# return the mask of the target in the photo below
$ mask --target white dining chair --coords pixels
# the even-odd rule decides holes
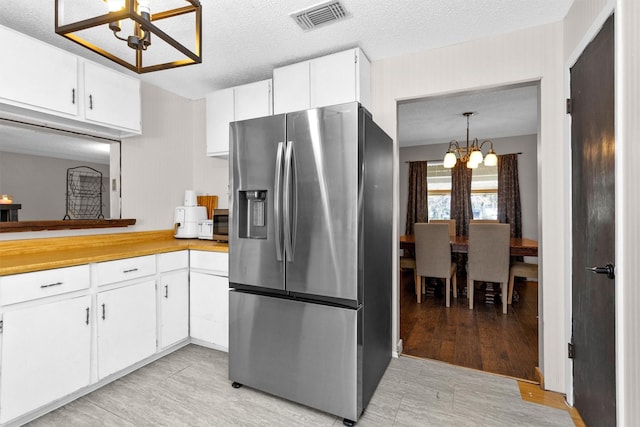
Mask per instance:
[[[515,277],[534,278],[538,279],[538,264],[536,263],[514,262],[510,267],[509,281],[508,292],[508,304],[512,304],[514,287]]]
[[[452,236],[456,236],[456,221],[455,219],[443,220],[439,220],[433,219],[435,220],[429,220],[429,223],[433,223],[438,224],[444,223],[448,224],[449,228],[449,235]]]
[[[469,300],[469,308],[473,310],[474,298],[474,281],[483,281],[501,284],[502,294],[503,314],[507,314],[507,298],[509,275],[510,247],[510,224],[480,223],[469,223],[467,279],[467,292]]]
[[[422,284],[425,277],[437,278],[441,278],[445,279],[445,306],[450,307],[451,282],[453,282],[453,294],[455,299],[457,295],[456,264],[451,261],[451,250],[449,230],[449,224],[417,223],[414,228],[415,232],[415,242],[416,272],[419,284],[416,284],[417,301],[421,304]]]

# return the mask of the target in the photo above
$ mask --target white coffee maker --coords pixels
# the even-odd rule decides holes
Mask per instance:
[[[174,223],[174,238],[198,238],[198,222],[207,219],[207,211],[205,206],[197,206],[197,199],[195,191],[191,190],[187,190],[185,193],[184,206],[179,206],[175,208]]]

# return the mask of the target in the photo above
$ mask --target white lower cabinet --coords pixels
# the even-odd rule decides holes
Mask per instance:
[[[201,343],[223,351],[228,351],[228,301],[229,295],[228,272],[228,253],[201,251],[192,250],[190,254],[190,336]]]
[[[158,288],[160,293],[160,314],[161,318],[160,331],[160,344],[161,348],[165,348],[189,337],[189,277],[188,270],[185,269],[162,274]]]
[[[0,423],[3,423],[71,393],[90,384],[91,330],[92,315],[90,295],[10,311],[3,313],[2,358],[0,381]]]
[[[228,351],[228,301],[229,291],[228,278],[221,276],[199,272],[191,272],[190,279],[190,320],[191,324],[190,333],[191,337],[209,344],[218,349]]]
[[[150,255],[84,265],[0,277],[0,424],[22,422],[29,412],[46,410],[57,400],[81,393],[82,389],[158,353],[162,350],[191,337],[195,343],[226,351],[228,347],[228,253],[183,250],[164,254]]]
[[[97,311],[98,375],[100,379],[127,367],[155,353],[156,349],[156,294],[155,279],[140,283],[126,286],[112,290],[97,293]]]
[[[157,255],[157,263],[160,274],[158,284],[159,345],[159,349],[164,349],[189,337],[189,253],[188,250],[165,253]]]

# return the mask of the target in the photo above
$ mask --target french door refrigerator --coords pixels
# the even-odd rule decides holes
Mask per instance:
[[[235,386],[242,384],[345,418],[345,423],[357,421],[373,394],[391,358],[392,141],[373,121],[370,114],[356,102],[230,123],[230,188],[229,279],[231,289],[229,297],[229,377]]]

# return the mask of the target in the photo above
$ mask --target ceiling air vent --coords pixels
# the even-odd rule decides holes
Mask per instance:
[[[318,4],[297,12],[291,13],[290,15],[304,31],[308,31],[324,25],[348,18],[350,15],[339,1],[329,1]]]

